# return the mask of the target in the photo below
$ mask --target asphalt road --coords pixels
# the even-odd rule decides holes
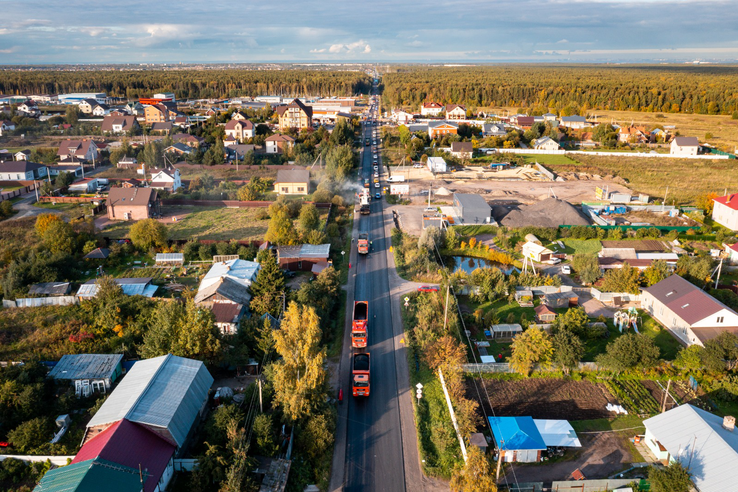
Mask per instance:
[[[359,215],[358,232],[368,232],[372,243],[371,254],[364,256],[360,255],[354,267],[355,279],[355,300],[369,300],[369,351],[371,355],[371,392],[369,398],[348,398],[347,440],[344,489],[348,491],[405,491],[405,478],[396,368],[394,351],[389,279],[386,252],[390,245],[390,238],[386,237],[382,217],[383,200],[372,200],[371,215]],[[362,158],[361,178],[372,177],[372,154],[367,146]],[[373,127],[366,127],[364,136],[370,135]],[[372,187],[372,196],[376,190]]]

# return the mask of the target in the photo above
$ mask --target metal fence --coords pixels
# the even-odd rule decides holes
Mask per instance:
[[[25,298],[16,299],[15,301],[3,299],[3,308],[13,308],[18,307],[22,308],[27,307],[58,306],[65,306],[79,303],[78,302],[78,298],[74,296],[59,296],[55,297]]]
[[[602,479],[600,480],[563,481],[553,481],[551,489],[552,492],[600,492],[613,490],[622,487],[626,487],[634,482],[638,482],[638,480],[630,479]]]

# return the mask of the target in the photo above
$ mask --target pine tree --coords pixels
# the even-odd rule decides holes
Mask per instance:
[[[260,316],[267,312],[276,317],[281,309],[281,297],[285,289],[285,282],[284,275],[280,268],[274,255],[268,254],[263,259],[261,263],[261,267],[253,284],[251,285],[250,290],[253,297],[251,304],[251,308],[254,313]]]

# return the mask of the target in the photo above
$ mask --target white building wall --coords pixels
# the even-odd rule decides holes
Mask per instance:
[[[719,224],[731,230],[738,230],[738,210],[734,210],[726,205],[715,201],[712,215],[712,219]]]

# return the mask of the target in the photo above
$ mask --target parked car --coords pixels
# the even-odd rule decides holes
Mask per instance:
[[[439,290],[437,286],[431,286],[426,285],[418,287],[418,292],[436,292]]]
[[[570,275],[571,273],[571,269],[570,265],[562,265],[561,268],[561,273],[563,274]]]
[[[381,194],[380,192],[376,192],[375,195],[375,199],[381,199]]]

